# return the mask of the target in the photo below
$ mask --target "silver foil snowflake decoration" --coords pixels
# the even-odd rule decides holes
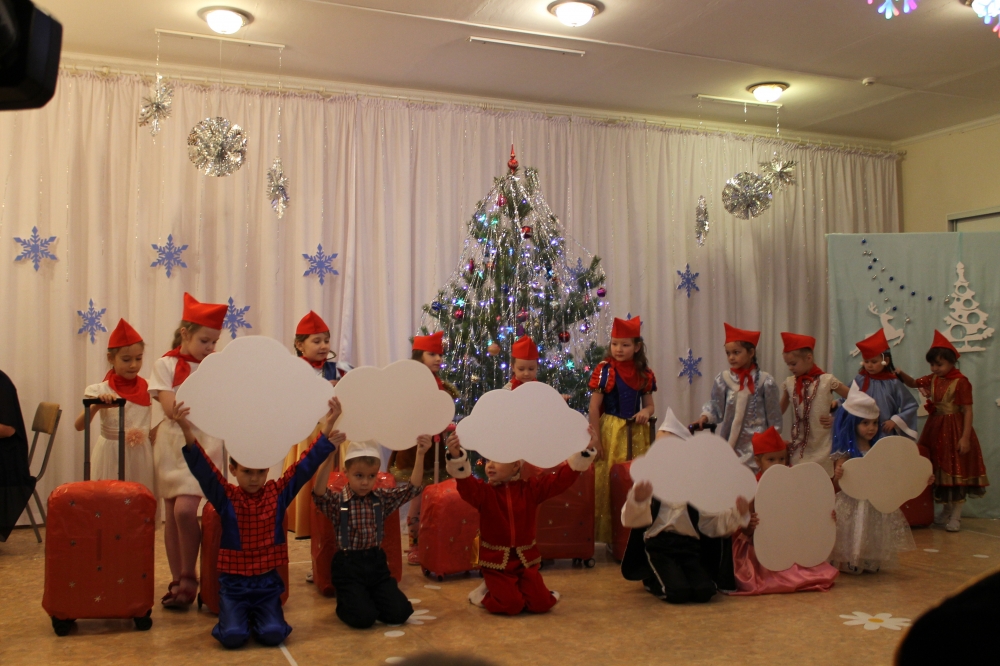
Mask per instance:
[[[189,157],[198,169],[206,175],[220,177],[229,175],[239,170],[245,161],[247,138],[241,127],[222,117],[204,119],[193,127],[188,137]]]
[[[171,115],[173,96],[173,87],[171,82],[163,82],[162,76],[157,74],[156,83],[149,96],[143,97],[142,104],[139,112],[138,123],[140,127],[150,126],[151,135],[155,136],[161,130],[161,123]]]
[[[796,162],[792,160],[784,160],[775,156],[768,162],[761,162],[761,177],[765,179],[769,184],[773,193],[781,191],[784,187],[794,185],[795,182],[794,169]]]
[[[280,220],[283,216],[284,212],[288,205],[290,200],[288,192],[288,179],[284,174],[280,157],[276,157],[266,176],[266,195]]]
[[[758,216],[769,208],[772,198],[771,188],[767,180],[752,172],[742,172],[727,181],[722,193],[722,201],[725,209],[733,215],[741,219],[750,219]]]
[[[696,240],[699,246],[703,246],[709,231],[709,215],[706,200],[704,196],[699,196],[698,203],[696,209],[696,215],[695,230]]]

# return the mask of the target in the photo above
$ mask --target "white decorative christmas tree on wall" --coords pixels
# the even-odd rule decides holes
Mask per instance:
[[[973,346],[972,343],[990,338],[994,332],[994,328],[985,326],[988,314],[979,309],[979,304],[974,298],[975,292],[971,290],[964,274],[964,264],[959,262],[956,268],[958,276],[954,290],[949,297],[951,314],[944,319],[947,326],[943,333],[946,338],[953,343],[960,353],[980,351],[984,351],[985,347]]]

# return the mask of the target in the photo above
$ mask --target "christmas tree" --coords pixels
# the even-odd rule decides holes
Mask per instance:
[[[444,330],[446,352],[440,375],[459,389],[456,410],[460,417],[469,414],[482,393],[503,387],[510,378],[510,348],[516,338],[530,334],[540,350],[538,379],[569,395],[569,405],[583,412],[588,406],[588,380],[593,368],[605,355],[597,337],[602,328],[601,313],[606,304],[605,275],[599,260],[574,241],[568,251],[561,223],[548,206],[540,190],[538,172],[533,168],[520,169],[512,147],[507,174],[494,179],[494,184],[467,224],[468,232],[458,269],[438,293],[434,301],[423,306],[422,333]]]
[[[971,342],[984,340],[992,336],[994,329],[986,326],[987,314],[979,309],[979,304],[974,298],[975,292],[971,290],[964,274],[964,264],[959,262],[956,268],[958,276],[954,290],[945,302],[951,301],[949,307],[951,314],[943,320],[948,324],[943,334],[946,338],[953,343],[960,353],[978,351],[984,351],[985,347],[971,346]]]

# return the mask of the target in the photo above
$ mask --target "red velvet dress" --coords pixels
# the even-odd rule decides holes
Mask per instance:
[[[936,502],[959,502],[969,496],[982,497],[989,484],[979,442],[974,428],[971,433],[969,451],[964,454],[959,454],[959,444],[964,426],[964,415],[960,410],[961,406],[973,404],[972,387],[967,378],[956,371],[957,375],[950,379],[939,378],[932,374],[915,380],[917,387],[930,389],[932,404],[928,409],[929,415],[918,442],[928,448],[936,477],[934,494]]]

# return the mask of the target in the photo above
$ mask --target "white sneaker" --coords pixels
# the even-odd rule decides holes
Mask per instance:
[[[942,527],[948,524],[951,518],[953,506],[950,502],[942,505],[942,509],[936,518],[934,519],[933,524],[936,526]]]
[[[945,528],[949,532],[956,532],[960,531],[960,521],[963,505],[959,503],[956,503],[951,505],[953,509],[950,514],[949,520]]]
[[[561,596],[559,592],[553,590],[549,592],[551,593],[551,594],[557,602],[560,600]]]
[[[487,587],[484,581],[479,586],[469,593],[468,598],[471,604],[481,608],[484,607],[482,602],[487,593]]]
[[[314,583],[313,572],[311,569],[310,571],[306,576],[306,582],[309,583]]]

